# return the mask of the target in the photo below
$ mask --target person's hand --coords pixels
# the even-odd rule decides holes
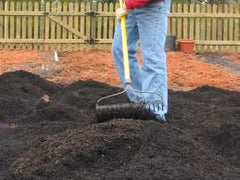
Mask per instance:
[[[123,7],[122,8],[118,8],[116,11],[116,17],[119,21],[122,17],[124,17],[131,11],[127,9],[125,3],[123,3]]]
[[[124,17],[128,14],[128,10],[124,8],[118,8],[116,11],[116,16],[117,20],[119,20],[123,17]]]

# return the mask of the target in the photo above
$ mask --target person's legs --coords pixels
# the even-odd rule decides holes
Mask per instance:
[[[136,20],[134,14],[134,12],[130,12],[127,18],[126,25],[127,32],[128,46],[128,52],[129,56],[131,84],[134,89],[138,89],[139,90],[141,89],[141,85],[140,80],[141,82],[140,69],[139,64],[137,58],[137,44],[139,39],[139,35]],[[124,70],[123,65],[122,43],[121,29],[121,25],[119,21],[115,30],[114,39],[112,47],[112,53],[116,69],[121,80],[123,87],[125,86]],[[134,101],[136,97],[130,92],[127,92],[128,98],[129,96],[130,101]]]
[[[165,119],[165,115],[168,110],[168,98],[167,77],[166,60],[166,56],[164,51],[164,47],[166,38],[167,24],[167,16],[169,12],[170,6],[170,1],[168,0],[162,1],[164,2],[153,3],[146,6],[137,10],[136,13],[137,22],[139,34],[140,35],[141,51],[143,60],[142,73],[142,91],[151,91],[162,94],[163,107],[161,104],[148,107],[159,119]],[[162,99],[155,95],[146,94],[144,96],[144,100],[149,101],[161,100]]]

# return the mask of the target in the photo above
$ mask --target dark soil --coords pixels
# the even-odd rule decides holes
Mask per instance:
[[[0,179],[22,179],[27,180],[34,179],[62,179],[87,180],[98,179],[111,180],[118,179],[137,180],[142,179],[187,180],[210,179],[208,180],[221,179],[238,180],[240,177],[240,93],[228,91],[207,86],[186,92],[176,92],[170,91],[170,109],[167,123],[163,124],[150,120],[116,119],[108,122],[97,124],[95,116],[95,103],[99,97],[118,91],[120,89],[108,85],[90,81],[81,81],[68,85],[56,84],[45,80],[36,75],[22,71],[2,74],[0,80]],[[50,100],[42,98],[47,96]]]

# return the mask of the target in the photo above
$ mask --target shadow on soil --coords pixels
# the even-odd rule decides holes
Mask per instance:
[[[176,179],[180,180],[195,179],[240,179],[240,93],[228,91],[206,86],[187,92],[174,92],[170,90],[170,110],[167,124],[160,124],[152,120],[146,121],[127,119],[117,119],[97,125],[95,117],[95,102],[99,97],[118,91],[118,88],[95,82],[79,81],[69,85],[55,84],[45,80],[36,75],[22,71],[17,71],[0,75],[0,179],[52,179],[104,179],[108,180],[121,179],[135,180],[144,179]]]

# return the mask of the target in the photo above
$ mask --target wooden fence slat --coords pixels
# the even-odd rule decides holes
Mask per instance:
[[[20,39],[21,37],[21,21],[22,17],[18,16],[16,18],[16,39]],[[22,2],[18,1],[16,3],[16,11],[21,11],[22,10],[21,7],[21,3]],[[21,45],[16,45],[16,48],[20,49],[21,47]]]
[[[15,17],[14,16],[10,16],[10,38],[13,39],[15,38]],[[16,2],[12,1],[10,3],[10,9],[11,11],[15,11],[15,3]],[[14,45],[12,44],[10,44],[10,49],[13,49],[14,47]]]
[[[229,21],[229,28],[228,26],[229,30],[229,41],[232,41],[233,39],[234,29],[233,18],[230,18]],[[229,13],[232,14],[234,13],[234,9],[233,4],[230,4],[229,7]],[[230,46],[230,51],[233,52],[235,47],[234,46]]]
[[[211,40],[212,36],[211,38],[211,24],[212,26],[211,22],[211,18],[207,18],[207,20],[206,24],[207,22],[206,27],[206,39],[207,41]],[[212,13],[212,11],[211,7],[213,7],[209,4],[207,4],[207,13]],[[210,46],[208,45],[206,45],[206,51],[210,51]]]
[[[74,19],[74,29],[78,31],[80,31],[79,26],[79,21],[80,17],[79,16],[75,16]],[[79,2],[75,2],[74,7],[74,12],[79,12]],[[77,51],[78,50],[78,46],[79,45],[75,44],[73,46],[74,51]],[[78,39],[78,36],[76,35],[74,35],[74,39]]]
[[[34,18],[34,39],[38,39],[39,37],[39,18],[40,17],[36,16]],[[36,1],[34,4],[34,11],[37,11],[35,12],[39,11],[39,2]],[[36,49],[38,49],[38,44],[34,44],[33,48]]]
[[[88,39],[91,39],[91,18],[92,17],[88,16],[86,18],[86,35]],[[86,5],[86,11],[89,12],[91,11],[91,5],[92,4],[88,3]]]
[[[86,28],[85,30],[86,22],[86,18],[83,16],[81,16],[80,21],[80,32],[85,35],[86,35]],[[80,5],[81,7],[80,8],[80,12],[85,12],[85,10],[86,6],[84,2],[83,1]],[[79,44],[79,50],[81,50],[81,46]]]
[[[97,39],[101,39],[102,37],[102,17],[98,17],[98,18],[97,22],[98,20],[97,31]],[[102,12],[102,3],[98,3],[98,12]]]
[[[49,19],[47,15],[45,15],[44,19],[45,17],[45,26],[44,35],[44,39],[45,41],[49,39],[50,35],[50,23]],[[46,2],[45,10],[46,12],[50,12],[50,2]],[[44,45],[44,49],[42,50],[46,51],[50,49],[49,46]]]
[[[73,16],[68,16],[68,23],[70,27],[74,28],[74,23]],[[74,11],[73,8],[73,2],[69,2],[69,8],[68,12],[71,13],[75,12]],[[67,48],[65,49],[68,51],[72,51],[73,49],[72,44],[68,44],[70,45],[67,44]],[[69,31],[68,32],[68,39],[73,39],[73,33]]]
[[[61,39],[61,34],[63,36],[64,33],[62,32],[64,32],[62,26],[58,23],[56,23],[56,39]],[[57,4],[57,12],[62,12],[62,2],[58,1]],[[61,45],[60,44],[56,44],[56,50],[59,51],[61,50]],[[61,18],[62,19],[60,16],[59,19]],[[56,18],[58,18],[57,16]]]
[[[4,36],[4,16],[0,16],[0,38],[3,38]],[[4,10],[3,9],[4,4],[2,0],[0,0],[0,11]],[[0,48],[3,48],[3,46],[1,42],[0,44]]]
[[[189,35],[188,30],[189,30],[188,25],[188,19],[190,18],[183,18],[183,37],[184,39],[188,39],[188,33]],[[188,13],[188,4],[185,3],[183,7],[183,11],[184,13]]]
[[[200,40],[206,40],[206,18],[201,18],[200,27],[201,27],[200,30]],[[205,14],[206,12],[206,6],[204,3],[202,6],[201,4],[201,8],[200,12]],[[200,46],[200,52],[204,52],[206,48],[206,46],[204,45],[202,46]]]
[[[195,40],[200,40],[200,18],[196,18],[195,27]],[[198,4],[196,4],[196,13],[200,13],[200,5]],[[199,52],[199,47],[197,44],[195,48],[197,52],[198,50]]]
[[[22,35],[21,35],[23,39],[26,39],[27,37],[27,28],[26,30],[27,24],[27,18],[28,17],[24,16],[22,18],[22,26],[21,24]],[[26,1],[23,1],[22,4],[22,11],[26,12],[27,10],[27,5]],[[25,43],[23,46],[22,44],[22,48],[25,49],[26,47]]]
[[[21,23],[20,16],[17,16],[16,19],[16,37],[18,40],[21,36],[20,32],[21,30],[20,31],[21,25]],[[21,10],[21,4],[20,3],[22,2],[18,1],[16,3],[16,10],[19,11]]]
[[[178,18],[177,21],[177,37],[178,39],[182,39],[182,27],[183,29],[182,24],[182,18]],[[182,4],[179,3],[177,6],[177,11],[178,13],[182,13]]]
[[[50,39],[52,40],[56,39],[56,22],[53,21],[49,19],[49,17],[48,15],[47,17],[49,20],[50,24]],[[50,12],[53,13],[57,12],[57,3],[56,1],[52,1],[51,3],[51,7],[49,8],[51,8]],[[52,44],[50,48],[50,50],[54,50],[56,49],[56,45],[54,44]]]
[[[176,22],[176,18],[174,17],[171,18],[171,24],[172,22],[171,27],[172,25],[171,30],[171,35],[176,35],[176,31],[177,33],[176,28],[177,30]],[[177,12],[176,9],[176,3],[173,3],[171,7],[171,11],[172,13],[176,13]]]
[[[91,37],[92,39],[96,39],[96,35],[97,31],[96,32],[97,24],[97,18],[98,17],[94,16],[92,17],[91,18],[91,22],[92,20],[91,27],[91,31],[90,29],[91,33]],[[94,1],[92,4],[91,8],[91,12],[92,11],[96,12],[97,10],[97,2]]]
[[[228,38],[229,34],[228,29],[230,28],[228,26],[229,18],[223,18],[223,40],[226,41],[230,38]],[[230,13],[228,12],[229,10],[228,6],[226,3],[224,6],[224,13]],[[229,52],[230,50],[230,46],[225,46],[224,49]]]
[[[84,34],[85,35],[86,35],[85,26],[86,23],[85,22],[86,19],[83,15],[81,18],[80,32]],[[85,3],[82,2],[81,5],[81,9],[80,7],[81,11],[81,12],[85,12]]]
[[[44,39],[45,33],[44,35],[45,31],[45,27],[46,29],[45,24],[46,26],[45,20],[45,16],[44,12],[46,9],[46,2],[43,0],[41,0],[39,9],[40,12],[43,12],[39,18],[39,37],[40,39]],[[43,51],[45,47],[44,46],[46,45],[40,45],[38,46],[39,50]]]
[[[234,39],[235,41],[239,41],[240,39],[240,34],[239,30],[240,32],[240,26],[239,28],[240,24],[240,21],[239,23],[240,19],[239,18],[235,18],[234,27]],[[235,6],[234,10],[235,9],[234,13],[237,14],[239,14],[239,7],[240,6],[236,5]],[[240,52],[240,45],[236,46],[235,47],[235,51]]]
[[[28,23],[27,24],[27,37],[28,39],[32,39],[33,37],[33,18],[32,16],[28,16],[27,19]],[[33,5],[31,1],[29,1],[28,4],[28,8],[27,10],[29,11],[33,11]],[[32,44],[28,44],[27,48],[30,49],[32,49]]]
[[[103,39],[107,39],[107,35],[108,31],[107,33],[108,27],[108,17],[104,17],[103,22],[104,22],[103,25]],[[108,12],[108,4],[106,3],[104,3],[104,12]]]
[[[56,23],[54,21],[50,20],[50,24],[51,28],[50,27],[51,30],[50,35],[50,39],[56,39]],[[57,10],[57,5],[55,1],[54,1],[52,2],[51,3],[51,12],[56,12]],[[50,18],[48,17],[47,17],[48,19]]]
[[[67,16],[69,17],[68,20],[68,24],[72,27],[74,28],[74,25],[73,16]],[[75,12],[74,11],[73,8],[73,2],[69,2],[69,8],[68,12],[71,13]],[[74,33],[70,32],[68,34],[68,39],[73,39],[73,34]]]
[[[210,40],[217,40],[217,27],[218,29],[217,24],[217,18],[212,18],[212,39]],[[217,12],[217,7],[214,3],[212,9],[212,13],[216,14]],[[216,46],[211,46],[212,51],[214,49],[216,49]]]
[[[112,28],[114,28],[114,24],[113,19],[114,21],[115,17],[109,17],[109,29],[108,27],[109,31],[109,39],[112,39],[113,37],[113,33],[114,29]],[[109,12],[114,12],[113,3],[110,3],[109,10]]]
[[[68,39],[68,33],[67,29],[64,28],[64,26],[62,26],[62,38],[64,39]],[[63,4],[63,12],[68,12],[68,3],[65,1]],[[68,24],[68,22],[67,22],[68,20],[68,16],[63,16],[62,20],[64,24]],[[66,46],[65,45],[61,47],[63,51],[66,51]],[[59,50],[61,50],[60,48]]]
[[[217,35],[218,33],[217,37],[218,35],[218,40],[223,40],[223,18],[218,18],[218,30],[217,33],[218,31]],[[223,13],[223,5],[220,4],[218,7],[218,13]],[[223,50],[223,46],[218,46],[221,53]]]
[[[194,22],[195,18],[190,18],[189,34],[189,37],[192,41],[194,38]],[[195,4],[190,4],[190,8],[189,9],[190,13],[193,13],[194,11]]]

